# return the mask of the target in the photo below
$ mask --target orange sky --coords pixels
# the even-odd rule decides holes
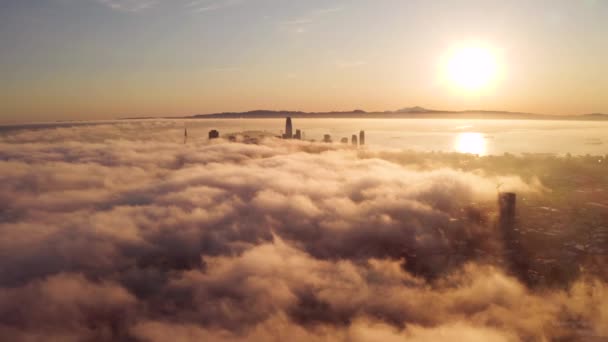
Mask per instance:
[[[319,111],[362,109],[370,111],[382,111],[417,105],[435,109],[490,109],[555,114],[578,114],[608,111],[608,3],[599,1],[455,1],[447,3],[436,1],[326,1],[288,2],[273,0],[219,0],[197,5],[187,1],[114,0],[110,1],[52,1],[34,4],[11,0],[0,5],[0,40],[4,46],[0,62],[0,122],[104,119],[129,116],[165,116],[259,109]],[[446,75],[445,66],[458,50],[482,47],[491,54],[497,70],[481,87],[465,90]]]

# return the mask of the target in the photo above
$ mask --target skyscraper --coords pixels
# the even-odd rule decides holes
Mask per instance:
[[[292,139],[293,137],[293,130],[291,117],[287,117],[286,119],[286,123],[285,130],[284,139]]]
[[[351,142],[353,146],[358,146],[357,136],[358,135],[354,134],[352,136]]]
[[[519,234],[515,228],[516,214],[516,194],[509,192],[502,192],[498,194],[498,206],[499,208],[498,227],[502,236],[506,252],[511,256],[519,250]],[[511,261],[514,261],[510,256]]]
[[[499,225],[501,229],[507,235],[511,235],[514,233],[512,231],[515,223],[516,203],[516,194],[509,192],[499,193],[498,201],[499,207]]]
[[[294,136],[294,139],[299,140],[303,139],[302,138],[302,134],[300,129],[296,129],[296,132]]]
[[[509,192],[501,192],[498,198],[499,211],[498,226],[503,237],[504,253],[505,260],[511,272],[521,280],[528,283],[532,280],[529,276],[530,264],[530,257],[523,243],[522,237],[517,226],[516,209],[516,194]]]
[[[359,134],[359,143],[361,146],[365,145],[365,133],[362,129]]]

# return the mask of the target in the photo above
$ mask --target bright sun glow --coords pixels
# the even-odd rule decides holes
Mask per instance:
[[[447,75],[452,83],[454,83],[458,88],[469,91],[476,91],[488,85],[494,78],[497,72],[497,64],[494,55],[487,49],[479,47],[468,47],[457,50],[450,58],[447,64]]]
[[[455,147],[456,150],[461,153],[465,153],[483,155],[486,153],[486,142],[483,134],[481,133],[466,132],[459,134],[456,140]]]

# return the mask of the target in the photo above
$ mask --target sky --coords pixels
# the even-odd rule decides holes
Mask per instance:
[[[108,119],[131,116],[171,116],[259,109],[321,111],[363,109],[369,111],[393,110],[416,105],[436,109],[489,109],[554,114],[578,114],[608,111],[608,1],[541,0],[535,1],[513,1],[279,0],[2,0],[0,9],[0,122]],[[491,55],[494,69],[487,83],[474,89],[464,89],[448,79],[445,66],[457,52],[470,47],[483,49]]]

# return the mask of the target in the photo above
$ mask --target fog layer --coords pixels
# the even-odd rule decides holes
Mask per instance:
[[[564,288],[536,289],[524,285],[506,269],[498,251],[503,248],[494,224],[493,207],[498,187],[525,195],[546,196],[552,191],[535,177],[520,178],[516,173],[497,170],[466,170],[426,162],[416,154],[394,151],[358,150],[343,146],[267,139],[257,146],[193,137],[184,145],[177,130],[151,122],[14,131],[0,135],[0,336],[9,341],[246,341],[452,341],[540,341],[577,336],[571,322],[575,321],[588,335],[608,336],[608,290],[605,283],[586,273]]]

